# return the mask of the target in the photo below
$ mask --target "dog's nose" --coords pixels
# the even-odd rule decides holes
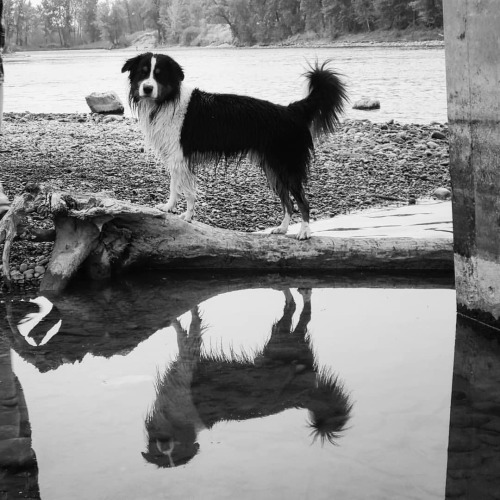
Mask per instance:
[[[143,92],[146,94],[151,94],[153,90],[153,86],[151,85],[144,85],[143,88]]]

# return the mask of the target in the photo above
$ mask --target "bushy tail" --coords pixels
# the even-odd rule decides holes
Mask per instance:
[[[337,73],[327,68],[330,61],[327,61],[320,65],[317,61],[305,74],[308,81],[308,96],[302,100],[290,104],[291,108],[295,109],[301,113],[308,124],[314,137],[333,131],[339,123],[341,115],[348,100],[346,88],[344,84]]]

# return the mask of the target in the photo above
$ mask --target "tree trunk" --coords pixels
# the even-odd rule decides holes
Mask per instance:
[[[287,236],[238,232],[216,228],[198,222],[188,223],[178,217],[150,207],[134,205],[110,198],[103,194],[85,194],[61,192],[43,186],[38,188],[35,201],[29,201],[37,209],[50,211],[55,219],[56,239],[51,258],[41,285],[41,291],[62,291],[82,266],[94,279],[103,278],[132,269],[218,269],[271,271],[276,270],[312,270],[335,271],[362,270],[396,271],[411,270],[451,270],[453,266],[452,244],[449,238],[423,240],[408,238],[361,238],[315,237],[303,242]],[[2,224],[8,224],[7,215],[0,223],[0,238],[2,233]]]

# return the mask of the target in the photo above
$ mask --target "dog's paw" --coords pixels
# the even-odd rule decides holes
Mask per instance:
[[[158,204],[153,207],[164,212],[169,213],[173,213],[175,210],[175,205],[172,205],[168,203],[166,204]]]
[[[179,215],[180,218],[186,222],[192,222],[192,221],[194,214],[188,211],[185,212]]]
[[[280,226],[277,227],[272,229],[270,233],[271,234],[286,234],[287,232],[287,228],[284,228]]]
[[[306,240],[311,238],[311,230],[309,226],[305,226],[307,227],[301,227],[301,228],[297,235],[297,239],[300,240]]]

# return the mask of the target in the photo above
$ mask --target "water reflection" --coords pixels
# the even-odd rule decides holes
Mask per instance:
[[[362,499],[372,495],[385,498],[444,498],[455,301],[449,279],[387,276],[311,277],[295,276],[193,277],[134,277],[111,285],[81,287],[58,297],[29,297],[0,301],[1,375],[0,406],[0,452],[7,436],[2,426],[16,413],[17,424],[8,430],[25,444],[11,454],[12,462],[25,465],[17,469],[8,464],[2,468],[0,498],[7,487],[11,498],[22,491],[25,497],[41,498],[82,500],[87,498],[154,499],[169,491],[169,498],[232,498],[238,487],[242,498],[341,498]],[[34,445],[28,433],[26,402],[30,409]],[[16,411],[12,412],[12,386],[16,391]],[[23,385],[26,401],[15,378],[14,371]]]
[[[10,304],[6,305],[8,313],[6,317],[12,330],[18,332],[26,341],[30,345],[35,347],[44,345],[50,340],[59,332],[62,322],[58,310],[54,306],[52,302],[45,297],[41,296],[34,299],[29,299],[29,303],[39,307],[37,311],[27,313],[16,325],[12,324],[12,316]],[[46,327],[50,320],[50,313],[57,318],[53,325],[47,328]],[[41,333],[42,335],[37,342],[36,333]],[[40,324],[41,328],[37,328]]]
[[[157,276],[146,275],[140,278],[128,279],[104,286],[87,285],[55,298],[35,297],[29,299],[5,302],[5,321],[3,327],[14,349],[25,359],[37,367],[42,372],[53,370],[64,364],[83,360],[87,354],[108,357],[118,354],[125,355],[158,330],[168,326],[179,316],[204,300],[222,293],[244,288],[246,281],[236,278],[229,278],[223,281],[214,279],[185,279],[173,276],[167,280]],[[259,286],[260,282],[256,279],[253,286]]]
[[[22,387],[12,368],[11,350],[4,337],[0,335],[0,498],[5,498],[11,500],[18,499],[39,499],[38,474],[38,468],[35,454],[32,448],[31,429],[27,407]]]
[[[200,303],[218,295],[245,289],[266,288],[285,289],[291,281],[289,277],[276,274],[259,276],[226,276],[222,278],[198,272],[196,277],[170,275],[166,277],[146,273],[106,285],[86,284],[55,298],[35,297],[4,301],[6,315],[0,319],[0,326],[18,354],[42,372],[53,370],[66,363],[81,361],[87,354],[108,357],[118,354],[125,355],[158,330],[171,325],[174,320]],[[297,277],[292,280],[304,287],[350,287],[354,286],[376,288],[451,288],[453,283],[448,276],[420,276],[350,275],[331,277]]]
[[[458,316],[457,327],[451,406],[446,493],[446,498],[491,500],[500,498],[500,357],[499,332]]]
[[[183,329],[178,319],[172,322],[176,332],[179,351],[178,357],[157,381],[157,395],[152,409],[146,418],[146,428],[149,442],[147,452],[142,454],[145,459],[161,467],[171,467],[186,464],[198,451],[197,435],[200,431],[211,427],[219,421],[243,420],[272,415],[290,408],[305,408],[309,410],[309,424],[315,437],[334,443],[346,425],[352,408],[352,404],[340,381],[328,368],[319,368],[315,361],[310,338],[307,334],[307,327],[311,318],[311,289],[299,289],[304,301],[297,326],[292,326],[292,319],[296,309],[296,304],[289,289],[284,289],[285,303],[282,317],[272,325],[270,336],[264,347],[257,352],[238,355],[233,352],[227,354],[220,350],[204,351],[202,343],[203,323],[197,307],[192,309],[189,330]]]

